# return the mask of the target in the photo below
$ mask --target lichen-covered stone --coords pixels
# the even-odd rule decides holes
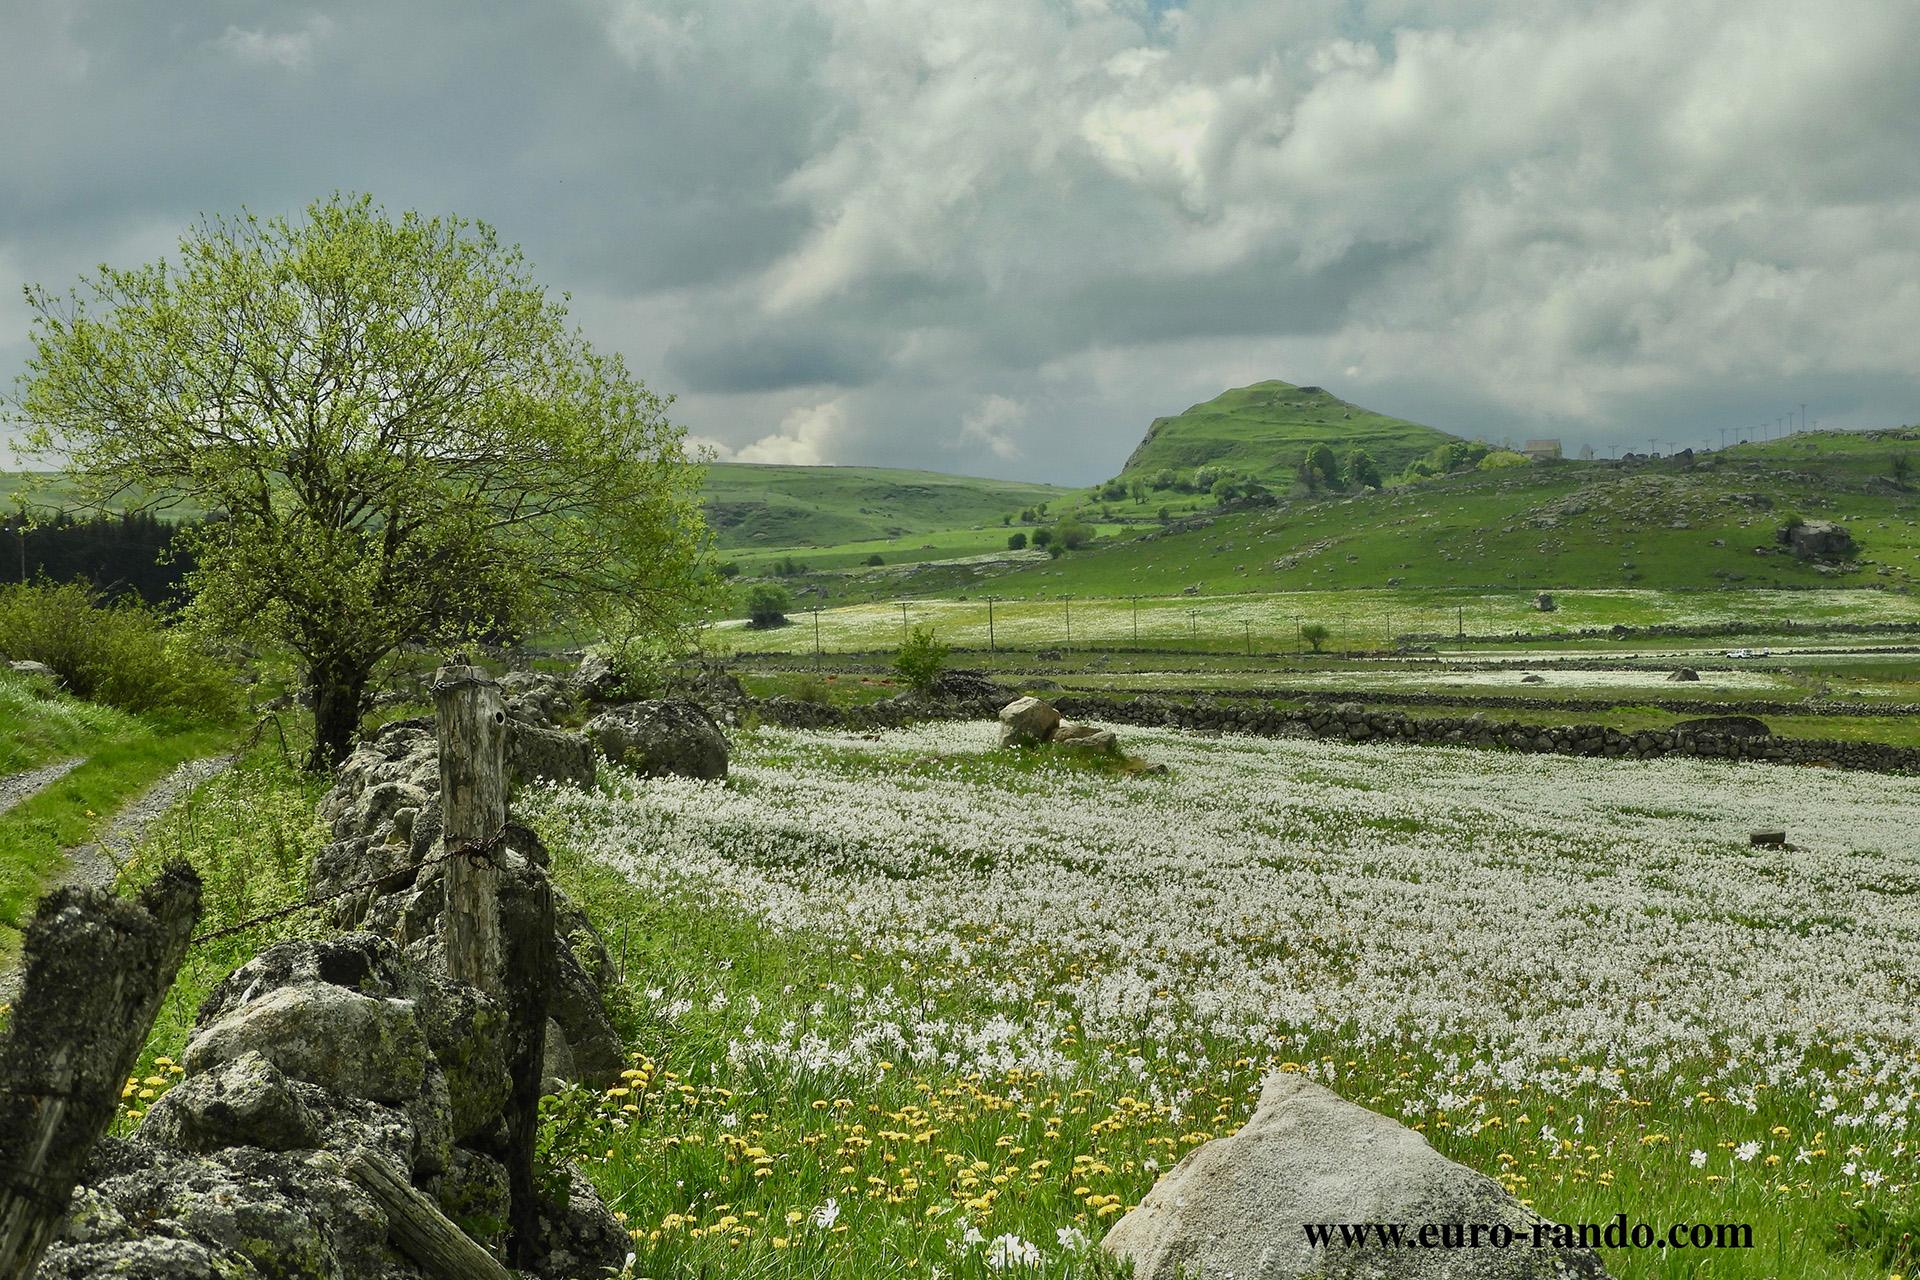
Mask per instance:
[[[450,1122],[453,1141],[461,1141],[490,1124],[500,1113],[511,1090],[505,1051],[506,1013],[496,1000],[466,984],[443,980],[427,981],[415,1006],[427,1043],[444,1076],[451,1101]]]
[[[492,1157],[464,1148],[455,1148],[447,1169],[428,1185],[443,1212],[468,1235],[502,1258],[511,1205],[506,1167]]]
[[[279,1151],[316,1147],[320,1136],[320,1123],[296,1094],[292,1083],[271,1061],[256,1051],[248,1051],[203,1073],[187,1077],[156,1101],[141,1122],[142,1135],[178,1151],[208,1151],[239,1144]]]
[[[629,703],[596,716],[585,727],[586,737],[614,764],[645,777],[674,775],[710,780],[726,778],[728,767],[728,745],[712,715],[695,702],[669,699]]]
[[[160,1235],[148,1235],[108,1241],[53,1245],[34,1272],[35,1280],[242,1280],[262,1280],[264,1274],[243,1256],[231,1250],[210,1248],[196,1241]]]
[[[428,1047],[414,1014],[413,1001],[367,996],[323,981],[275,989],[197,1030],[187,1045],[182,1061],[189,1073],[201,1072],[254,1050],[291,1076],[349,1096],[394,1103],[406,1103],[420,1091],[428,1063]]]

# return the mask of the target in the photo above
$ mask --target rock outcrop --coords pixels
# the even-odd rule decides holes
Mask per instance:
[[[1851,534],[1845,527],[1831,521],[1815,520],[1789,524],[1782,532],[1782,540],[1795,556],[1801,559],[1829,563],[1851,560],[1858,550]]]
[[[644,777],[675,775],[710,780],[726,778],[728,765],[728,742],[711,714],[699,704],[691,701],[662,699],[629,703],[604,712],[586,723],[586,736],[612,763]]]
[[[1061,715],[1050,703],[1029,696],[1013,700],[999,711],[1001,747],[1036,745],[1050,740],[1055,730],[1061,724]]]
[[[1103,1249],[1134,1264],[1133,1280],[1174,1280],[1181,1275],[1232,1276],[1242,1280],[1534,1280],[1563,1277],[1598,1280],[1608,1275],[1591,1249],[1552,1247],[1550,1227],[1492,1180],[1438,1154],[1411,1128],[1350,1103],[1299,1075],[1281,1074],[1269,1079],[1253,1117],[1236,1135],[1206,1143],[1186,1156],[1103,1240]],[[1305,1224],[1394,1224],[1416,1234],[1427,1224],[1459,1224],[1495,1239],[1476,1248],[1384,1247],[1371,1237],[1363,1244],[1310,1244]]]
[[[507,1069],[498,1049],[503,1014],[492,998],[412,962],[390,938],[357,933],[277,944],[227,977],[204,1002],[184,1056],[183,1079],[153,1103],[130,1138],[106,1140],[93,1154],[58,1241],[38,1269],[43,1280],[109,1276],[235,1280],[423,1280],[423,1273],[394,1246],[386,1214],[344,1171],[343,1158],[362,1149],[378,1156],[433,1199],[445,1214],[498,1256],[509,1201],[501,1146]],[[576,1174],[566,1196],[546,1203],[540,1224],[539,1277],[604,1275],[620,1267],[628,1244],[624,1229]]]

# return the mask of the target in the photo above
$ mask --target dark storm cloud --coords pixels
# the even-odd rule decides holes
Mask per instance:
[[[1307,0],[1279,7],[1250,0],[894,0],[573,0],[555,4],[223,3],[183,5],[0,3],[0,380],[25,359],[21,281],[63,285],[94,263],[155,258],[199,212],[290,212],[334,190],[369,191],[389,207],[481,217],[524,246],[543,282],[571,293],[588,334],[680,400],[676,413],[699,436],[748,458],[916,464],[1080,480],[1111,473],[1151,418],[1257,377],[1321,383],[1369,407],[1497,436],[1545,431],[1604,444],[1716,432],[1780,399],[1840,426],[1920,418],[1911,334],[1920,329],[1920,78],[1911,73],[1920,9],[1901,0],[1522,3],[1517,0]]]

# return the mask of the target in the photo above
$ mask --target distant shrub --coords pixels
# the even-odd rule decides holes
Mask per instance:
[[[716,566],[716,572],[722,579],[731,579],[737,577],[741,571],[741,567],[737,561],[730,560],[722,562]]]
[[[1051,529],[1045,527],[1036,530],[1032,536],[1032,545],[1039,548],[1046,548],[1054,541],[1054,535]]]
[[[790,696],[799,701],[817,705],[827,705],[830,701],[830,687],[817,676],[807,674],[798,678],[793,687]]]
[[[161,614],[128,598],[109,604],[88,585],[37,583],[0,588],[0,653],[12,659],[38,661],[53,669],[73,695],[135,713],[190,714],[215,720],[229,717],[238,708],[232,669],[198,647],[189,635],[168,627]]]
[[[790,596],[785,589],[775,584],[763,583],[750,588],[745,600],[750,626],[760,629],[782,626],[787,623],[786,611],[791,605]]]
[[[883,557],[878,553],[872,553],[865,559],[864,564],[869,567],[880,566],[885,563]]]
[[[914,628],[909,638],[901,645],[893,664],[893,669],[910,688],[919,693],[930,693],[945,666],[949,651],[948,646],[938,640],[931,627]]]
[[[1007,549],[1016,551],[1026,549],[1028,542],[1027,534],[1016,531],[1007,538]]]
[[[1092,541],[1095,535],[1093,527],[1076,520],[1068,519],[1060,522],[1053,530],[1053,542],[1067,549],[1077,549],[1086,545]]]
[[[1323,646],[1331,635],[1331,631],[1326,625],[1317,623],[1309,623],[1302,626],[1300,630],[1300,635],[1312,648],[1315,653],[1320,652]]]
[[[807,572],[807,566],[790,555],[772,563],[769,570],[774,576],[785,577],[799,576]]]
[[[1508,450],[1494,450],[1481,457],[1476,465],[1479,470],[1494,470],[1532,465],[1532,459],[1523,454]]]
[[[1377,489],[1382,487],[1383,482],[1381,474],[1375,461],[1365,449],[1356,448],[1349,453],[1346,463],[1346,477],[1350,486]]]

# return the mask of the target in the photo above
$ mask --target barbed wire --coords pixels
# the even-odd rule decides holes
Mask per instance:
[[[538,834],[523,825],[509,822],[483,840],[445,849],[404,866],[360,880],[328,893],[310,897],[300,902],[259,914],[220,928],[195,935],[189,939],[189,947],[244,932],[263,924],[290,917],[368,888],[401,878],[450,859],[464,856],[478,864],[492,865],[492,854],[511,838],[523,838],[538,843]]]

